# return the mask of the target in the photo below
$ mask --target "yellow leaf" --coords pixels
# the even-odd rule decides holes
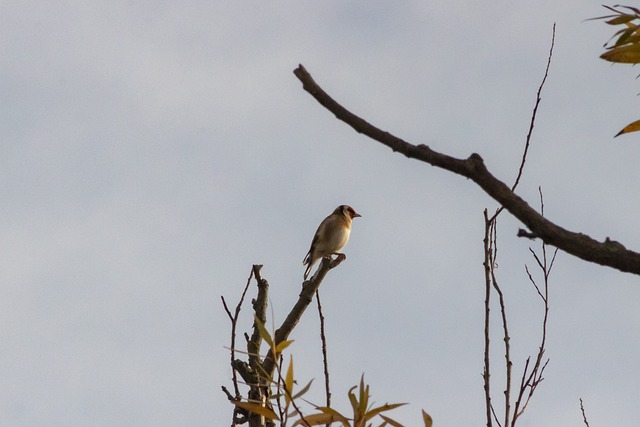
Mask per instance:
[[[640,130],[640,120],[638,120],[631,123],[624,128],[613,137],[616,137],[620,135],[632,132],[635,132]]]
[[[618,47],[611,49],[599,56],[603,59],[611,62],[620,63],[628,63],[633,64],[640,63],[640,46],[636,44],[631,44]]]
[[[632,21],[637,18],[633,15],[630,15],[625,14],[618,16],[605,22],[610,25],[617,25],[626,23]]]
[[[330,414],[334,415],[344,418],[346,418],[336,410],[332,408],[328,407],[315,407],[323,413],[326,414]]]
[[[366,419],[370,419],[383,412],[395,409],[396,408],[406,405],[408,403],[404,403],[388,404],[388,403],[379,407],[369,410],[365,415]]]
[[[422,413],[424,424],[425,427],[432,427],[433,423],[432,417],[427,413],[423,410],[422,409]]]
[[[299,391],[291,398],[296,399],[302,396],[309,390],[311,385],[313,381],[313,378],[308,384]]]
[[[273,410],[262,405],[257,403],[237,401],[232,403],[241,408],[245,409],[249,411],[273,420],[279,420],[278,416],[277,416]]]
[[[256,316],[254,316],[254,322],[256,326],[257,326],[261,337],[268,343],[270,348],[274,347],[273,346],[273,341],[270,334],[269,333],[260,319]]]
[[[380,414],[380,417],[383,418],[384,421],[394,427],[404,427],[403,425],[396,421],[390,418]]]
[[[276,347],[276,353],[278,354],[282,352],[285,349],[292,343],[295,341],[293,340],[283,340],[285,341],[281,341]]]
[[[349,399],[352,406],[353,412],[355,415],[358,411],[358,401],[354,393],[353,394],[353,390],[357,388],[357,386],[354,386],[349,390],[348,395]]]
[[[294,375],[293,372],[293,360],[291,355],[290,358],[290,363],[286,375],[284,384],[285,390],[285,400],[287,405],[290,403],[293,392]]]
[[[340,422],[344,425],[349,425],[345,423],[347,423],[348,419],[340,415],[332,414],[319,413],[305,416],[303,421],[302,417],[293,424],[293,427],[300,425],[307,425],[311,426],[327,424],[334,422]]]

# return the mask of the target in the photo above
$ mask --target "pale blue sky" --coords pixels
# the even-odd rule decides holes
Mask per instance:
[[[598,1],[483,2],[419,1],[204,1],[159,2],[137,1],[3,2],[0,6],[0,343],[0,426],[229,426],[231,409],[219,387],[231,385],[227,350],[229,327],[219,296],[235,303],[254,263],[264,263],[263,274],[271,283],[271,308],[281,322],[298,295],[304,269],[301,263],[318,223],[339,204],[348,203],[364,216],[355,222],[345,264],[330,273],[322,286],[334,396],[338,409],[346,409],[345,393],[365,373],[377,402],[411,402],[395,414],[408,425],[418,425],[421,407],[431,413],[437,426],[484,425],[482,378],[482,210],[496,205],[468,180],[392,153],[340,123],[305,92],[291,71],[301,62],[327,91],[358,115],[403,138],[461,158],[477,151],[500,179],[514,180],[537,90],[546,63],[553,23],[557,23],[556,49],[519,195],[538,207],[538,185],[544,189],[546,215],[558,224],[601,240],[608,236],[637,249],[639,135],[611,139],[622,126],[638,118],[637,69],[608,64],[597,58],[614,29],[585,19],[606,13]],[[580,426],[579,397],[584,399],[591,425],[634,426],[639,418],[638,395],[640,339],[640,278],[559,254],[551,284],[551,304],[546,375],[521,422],[523,426]],[[514,237],[520,225],[504,213],[500,225],[499,275],[507,298],[517,378],[525,356],[538,349],[540,307],[523,267],[535,265],[527,250],[539,244]],[[298,380],[317,379],[309,398],[323,402],[317,313],[309,311],[292,336]],[[504,360],[496,346],[494,368]],[[495,400],[499,399],[503,385],[495,383]],[[248,306],[241,327],[250,325]]]

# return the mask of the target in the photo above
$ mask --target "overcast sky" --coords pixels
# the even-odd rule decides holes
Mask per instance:
[[[557,23],[556,48],[519,194],[538,208],[538,186],[543,187],[546,216],[558,224],[601,240],[607,236],[638,249],[640,135],[611,138],[621,127],[638,118],[638,69],[605,63],[597,57],[615,29],[586,19],[606,13],[599,1],[280,1],[3,1],[0,8],[0,426],[229,426],[232,409],[219,387],[231,385],[228,350],[230,327],[219,296],[235,305],[254,263],[264,264],[263,275],[270,283],[270,307],[277,323],[283,320],[299,293],[304,269],[302,261],[318,223],[339,204],[351,204],[363,217],[355,220],[345,262],[329,273],[322,286],[335,407],[347,409],[346,391],[365,373],[376,402],[411,402],[394,415],[408,425],[418,425],[422,407],[432,415],[436,426],[484,426],[482,331],[484,290],[482,262],[483,210],[497,205],[470,181],[402,156],[358,134],[332,116],[303,91],[292,71],[301,62],[323,88],[350,110],[408,141],[462,158],[478,152],[495,175],[509,184],[515,178],[535,98],[547,59],[553,23]],[[592,426],[635,426],[640,416],[638,397],[640,338],[640,277],[593,265],[559,252],[551,279],[547,355],[551,360],[521,426],[582,426],[579,401],[582,397]],[[516,382],[526,357],[538,349],[542,306],[524,271],[525,262],[536,271],[528,247],[539,249],[539,243],[515,237],[519,224],[504,212],[499,223],[498,273],[507,299]],[[302,383],[315,378],[310,400],[324,402],[317,312],[309,310],[292,336],[297,379]],[[496,319],[493,338],[494,400],[501,413],[501,339]],[[252,318],[247,304],[240,327],[247,331]]]

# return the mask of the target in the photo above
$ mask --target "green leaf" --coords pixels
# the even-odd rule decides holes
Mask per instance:
[[[427,413],[423,410],[422,409],[422,413],[424,424],[425,427],[432,427],[433,423],[432,417]]]
[[[263,416],[272,420],[279,420],[278,416],[277,416],[273,410],[262,405],[257,403],[249,402],[235,401],[234,404],[239,407],[259,415]]]
[[[620,135],[628,133],[635,132],[640,130],[640,120],[638,120],[631,123],[624,128],[614,136],[614,138]]]

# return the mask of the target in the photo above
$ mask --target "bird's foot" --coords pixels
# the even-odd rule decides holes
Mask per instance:
[[[336,255],[338,256],[334,259],[331,259],[331,261],[330,268],[334,268],[338,266],[340,263],[346,259],[346,255],[342,253],[335,253],[332,255]]]

